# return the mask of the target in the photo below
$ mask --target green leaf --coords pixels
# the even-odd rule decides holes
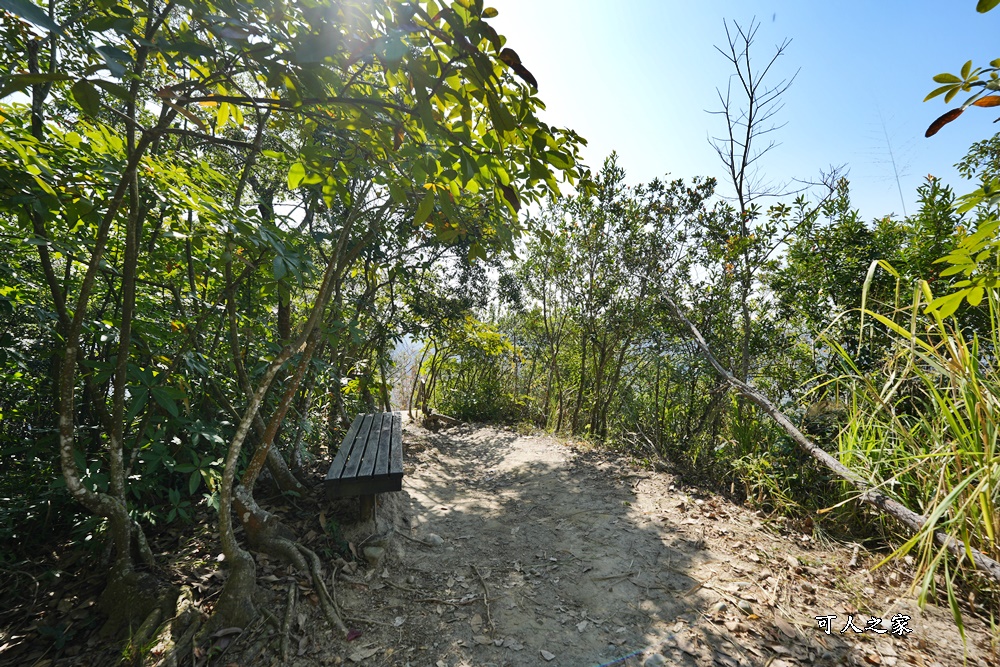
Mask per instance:
[[[169,391],[163,387],[153,387],[150,391],[155,401],[163,408],[174,417],[179,417],[179,410],[176,402],[171,396]]]
[[[483,10],[482,15],[483,18],[495,18],[498,14],[498,10],[492,7],[488,7]]]
[[[80,79],[71,87],[71,92],[74,98],[85,114],[92,117],[96,117],[100,109],[100,96],[93,84],[85,79]]]
[[[988,12],[993,9],[999,4],[1000,4],[1000,0],[979,0],[976,8],[978,13],[984,13]]]
[[[5,10],[37,26],[50,31],[60,31],[63,29],[48,17],[44,10],[28,0],[0,0],[0,8]]]
[[[129,392],[131,396],[131,404],[125,419],[126,424],[131,423],[146,404],[148,399],[148,390],[144,387],[130,388]]]
[[[924,103],[928,100],[932,100],[939,95],[943,95],[956,86],[950,83],[933,90],[924,98]]]
[[[418,225],[424,222],[428,218],[434,207],[434,196],[432,192],[428,191],[423,197],[418,205],[414,220],[414,223]]]
[[[291,166],[288,173],[288,186],[290,190],[296,189],[304,179],[306,174],[304,165],[300,162],[295,162]]]
[[[967,264],[965,265],[957,265],[948,267],[942,270],[939,275],[942,277],[945,277],[965,272],[969,267],[974,267],[974,264]]]
[[[963,80],[968,78],[971,71],[972,65],[972,60],[968,60],[963,66],[961,70],[961,77]]]
[[[280,281],[287,273],[287,267],[285,262],[281,256],[277,255],[274,259],[272,264],[274,277],[275,281]]]
[[[20,91],[30,86],[45,83],[63,81],[71,79],[70,75],[62,74],[20,74],[4,77],[2,78],[3,83],[0,87],[0,97],[4,97],[12,92]]]
[[[958,308],[961,304],[963,300],[971,290],[971,288],[967,288],[936,298],[926,307],[928,312],[936,312],[939,317],[943,319],[952,315]]]
[[[118,48],[111,46],[100,46],[95,49],[104,60],[107,67],[113,76],[121,78],[125,75],[127,70],[132,67],[133,63],[132,57],[126,52]]]
[[[962,83],[962,79],[952,74],[946,73],[942,73],[933,77],[933,80],[938,83]]]
[[[115,83],[103,80],[96,80],[92,82],[120,100],[127,102],[131,101],[132,98],[129,92],[125,87]]]
[[[966,298],[970,306],[976,307],[980,304],[985,293],[984,287],[980,286],[976,286],[970,290]]]
[[[201,472],[198,470],[194,470],[191,474],[189,478],[189,494],[192,495],[195,493],[199,486],[201,481]]]
[[[230,114],[230,109],[231,105],[227,103],[220,103],[218,109],[216,124],[216,131],[221,132],[225,127],[229,120]]]

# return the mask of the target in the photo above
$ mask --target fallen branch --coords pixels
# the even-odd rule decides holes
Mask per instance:
[[[762,409],[794,440],[799,447],[828,469],[860,491],[860,500],[885,512],[916,533],[927,529],[927,519],[887,496],[812,442],[775,406],[765,396],[749,385],[733,376],[716,358],[698,329],[683,313],[669,296],[663,295],[664,299],[678,317],[687,327],[704,356],[727,383]],[[940,531],[934,531],[934,541],[944,547],[961,560],[970,557],[976,568],[996,581],[1000,581],[1000,563]]]
[[[435,430],[443,426],[449,426],[458,425],[462,423],[461,421],[452,417],[438,413],[430,413],[424,415],[423,422],[423,427],[429,430]]]
[[[482,585],[484,592],[483,600],[487,616],[487,620],[491,630],[495,632],[495,626],[492,619],[490,608],[489,591],[485,579],[476,565],[472,563],[472,567],[476,573]]]

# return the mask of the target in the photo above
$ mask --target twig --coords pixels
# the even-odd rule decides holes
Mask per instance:
[[[474,563],[472,567],[476,573],[482,585],[484,592],[483,600],[486,611],[488,623],[492,631],[495,631],[495,626],[491,616],[489,600],[489,593],[487,585],[483,576],[478,568]]]
[[[590,577],[594,581],[606,581],[618,579],[623,579],[634,576],[638,575],[640,573],[637,571],[631,571],[626,573],[611,575],[599,577]]]
[[[281,649],[282,663],[287,664],[289,655],[290,631],[292,618],[294,614],[294,610],[296,601],[296,595],[297,583],[293,581],[289,584],[285,617],[281,627]]]
[[[344,573],[345,572],[340,572],[340,578],[347,583],[358,586],[362,586],[370,589],[370,585],[368,583],[350,576]]]
[[[415,600],[418,602],[434,603],[447,604],[453,606],[465,606],[473,603],[479,600],[478,596],[465,600],[446,600],[438,598],[422,598]]]
[[[394,527],[393,529],[396,533],[405,538],[422,545],[429,547],[433,547],[436,546],[430,543],[411,536],[405,533]]]

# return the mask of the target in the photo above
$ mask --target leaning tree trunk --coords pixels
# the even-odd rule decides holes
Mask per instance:
[[[714,356],[700,332],[669,296],[663,295],[664,299],[688,329],[704,356],[727,383],[769,415],[796,443],[804,451],[829,470],[861,492],[859,498],[863,502],[873,506],[888,514],[916,533],[928,530],[927,517],[919,515],[895,500],[887,496],[811,441],[775,406],[761,393],[729,372]],[[946,548],[960,560],[970,558],[977,569],[996,581],[1000,581],[1000,563],[940,531],[933,531],[934,542]]]

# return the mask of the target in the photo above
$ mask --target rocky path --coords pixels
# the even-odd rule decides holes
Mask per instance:
[[[922,613],[907,593],[908,574],[890,567],[870,572],[873,561],[855,550],[788,529],[716,497],[698,497],[668,475],[632,468],[611,454],[577,448],[548,437],[527,436],[486,427],[460,426],[435,434],[407,424],[405,490],[382,506],[378,534],[356,539],[356,550],[367,553],[370,564],[347,573],[354,583],[337,582],[341,603],[365,632],[360,640],[303,655],[302,664],[398,665],[447,667],[546,665],[672,665],[695,666],[886,665],[949,666],[963,663],[963,643],[946,609],[929,608]],[[981,621],[967,618],[967,665],[997,664]],[[819,626],[816,616],[829,617],[829,633]]]

